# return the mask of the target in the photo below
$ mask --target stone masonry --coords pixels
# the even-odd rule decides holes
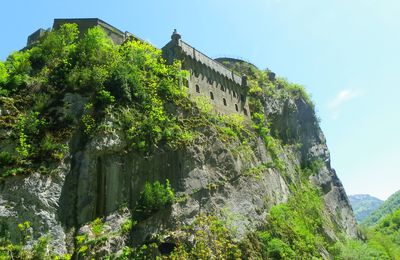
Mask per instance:
[[[190,76],[188,82],[188,91],[191,96],[203,96],[207,97],[217,113],[222,114],[230,114],[237,113],[248,117],[250,114],[247,97],[247,91],[248,89],[246,76],[239,76],[218,62],[210,58],[183,41],[180,35],[175,30],[171,37],[171,41],[162,48],[163,54],[166,60],[170,62],[176,59],[182,61],[182,68],[190,72]]]

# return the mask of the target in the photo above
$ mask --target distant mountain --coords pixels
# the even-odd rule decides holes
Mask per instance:
[[[350,195],[349,197],[350,203],[353,209],[356,219],[359,223],[361,222],[368,216],[377,209],[379,208],[379,206],[383,204],[383,201],[377,198],[367,194],[360,194],[356,195]]]
[[[360,223],[367,226],[371,226],[376,224],[381,219],[387,215],[399,209],[400,209],[400,191],[398,191],[392,195],[377,209],[373,212]]]

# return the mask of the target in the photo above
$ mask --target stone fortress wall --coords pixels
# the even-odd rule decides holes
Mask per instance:
[[[171,64],[175,58],[182,62],[182,68],[189,71],[190,75],[188,81],[188,92],[190,96],[205,96],[213,106],[216,113],[221,114],[240,114],[246,117],[250,117],[247,94],[248,89],[246,76],[239,76],[215,60],[210,58],[183,41],[180,36],[175,30],[171,37],[171,41],[162,48],[164,58]],[[54,19],[53,29],[58,29],[62,24],[69,23],[76,23],[82,36],[88,29],[99,25],[113,41],[116,44],[123,44],[125,41],[133,39],[143,41],[143,40],[128,32],[124,32],[97,18],[84,18],[80,19]],[[33,44],[47,32],[43,29],[39,29],[28,37],[28,42],[27,47]]]
[[[248,88],[246,76],[239,76],[218,62],[210,58],[183,41],[180,35],[175,31],[171,37],[171,41],[161,49],[166,60],[171,63],[175,58],[182,61],[182,68],[190,72],[189,83],[188,81],[189,93],[192,96],[204,96],[209,99],[215,110],[219,114],[241,114],[247,117],[251,115],[248,104],[247,95]]]

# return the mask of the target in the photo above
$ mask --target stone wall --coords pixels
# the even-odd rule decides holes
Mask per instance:
[[[27,42],[27,46],[31,45],[35,43],[46,34],[47,31],[45,29],[41,28],[40,28],[29,36],[28,37]]]
[[[230,114],[235,113],[242,114],[249,117],[249,110],[244,91],[242,86],[237,84],[233,81],[229,80],[212,70],[208,67],[189,58],[186,58],[183,63],[183,69],[190,71],[189,86],[188,92],[192,96],[203,96],[207,97],[214,108],[216,113],[221,114]]]
[[[88,29],[96,26],[100,26],[106,33],[114,42],[116,44],[121,44],[125,41],[127,36],[126,37],[127,33],[123,32],[118,29],[99,19],[95,18],[81,18],[77,19],[54,19],[53,28],[53,29],[57,29],[62,25],[68,23],[74,23],[78,25],[78,28],[80,32],[81,36],[88,31]]]
[[[204,96],[208,98],[213,106],[217,114],[240,114],[248,118],[250,117],[250,112],[248,104],[247,94],[248,88],[245,76],[241,77],[218,62],[208,57],[180,39],[180,35],[174,32],[169,43],[162,48],[164,57],[168,62],[172,63],[174,59],[182,61],[182,68],[190,72],[190,76],[188,80],[188,91],[191,96]]]

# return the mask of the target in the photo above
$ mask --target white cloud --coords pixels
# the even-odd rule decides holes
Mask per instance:
[[[328,108],[330,109],[331,115],[333,119],[337,119],[340,115],[341,108],[343,104],[347,103],[352,100],[361,96],[362,92],[358,90],[350,89],[342,89],[333,100],[328,103]]]
[[[332,109],[336,109],[340,107],[345,103],[360,96],[361,94],[361,92],[357,90],[347,89],[343,89],[345,90],[341,90],[335,98],[330,102],[329,101],[328,107]]]

